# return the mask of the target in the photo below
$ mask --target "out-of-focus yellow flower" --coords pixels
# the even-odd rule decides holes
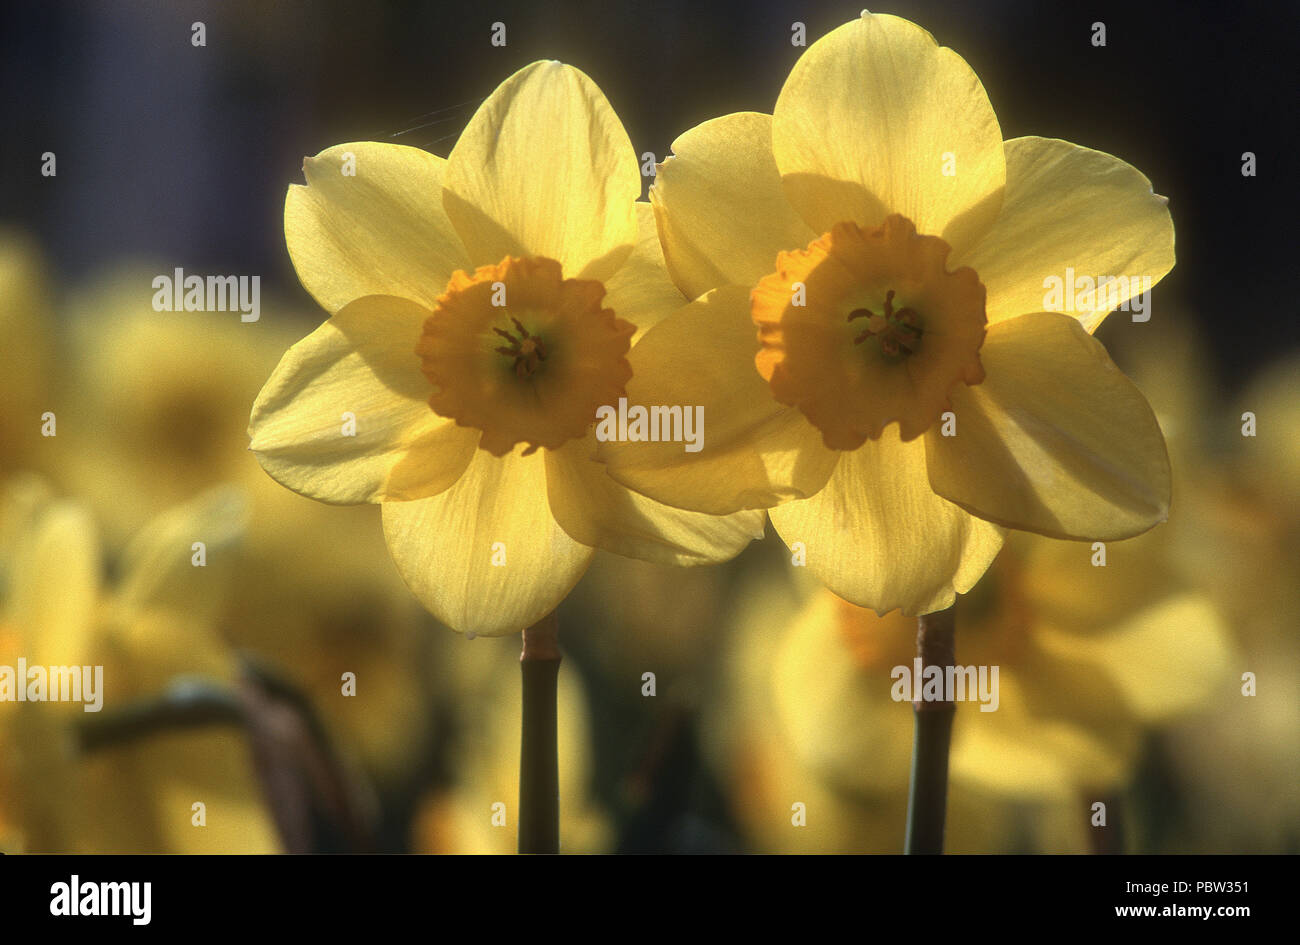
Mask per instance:
[[[667,563],[687,564],[728,559],[761,533],[761,512],[719,518],[662,507],[616,484],[593,459],[595,410],[616,401],[629,376],[626,354],[634,332],[657,321],[683,301],[663,272],[649,207],[637,207],[640,182],[636,158],[625,132],[600,91],[584,73],[559,63],[538,61],[506,80],[478,109],[446,161],[418,149],[371,143],[339,144],[304,162],[307,185],[290,187],[285,208],[286,241],[301,281],[332,317],[288,352],[254,404],[250,424],[251,447],[272,477],[299,493],[332,503],[381,502],[388,549],[408,585],[431,612],[454,628],[488,635],[516,632],[553,610],[586,569],[595,547]]]
[[[334,509],[315,503],[282,489],[259,471],[251,530],[236,564],[238,593],[232,596],[224,612],[223,628],[230,643],[270,664],[273,670],[307,696],[343,755],[355,759],[380,789],[401,783],[428,761],[422,753],[439,738],[437,706],[450,703],[460,669],[454,657],[456,639],[447,634],[428,632],[436,626],[412,598],[386,555],[375,508]]]
[[[1173,227],[1165,204],[1140,172],[1109,155],[1057,140],[1031,137],[1005,141],[980,81],[959,56],[908,20],[866,13],[810,46],[790,72],[771,116],[744,112],[711,120],[679,137],[650,190],[669,273],[694,304],[657,324],[631,352],[630,403],[700,403],[712,420],[705,450],[688,456],[656,444],[602,443],[599,453],[616,479],[664,503],[716,513],[766,506],[782,539],[805,550],[807,567],[837,594],[881,612],[900,607],[909,615],[941,609],[974,585],[999,550],[1003,526],[1068,538],[1121,539],[1164,521],[1169,505],[1169,463],[1151,408],[1089,333],[1111,311],[1160,279],[1173,266]],[[1053,275],[1062,284],[1059,305],[1043,291]],[[1098,279],[1124,277],[1097,290]]]
[[[950,764],[952,787],[946,848],[955,852],[1037,849],[1087,849],[1090,804],[1125,787],[1134,773],[1142,732],[1221,701],[1232,686],[1232,647],[1217,611],[1203,593],[1191,590],[1171,570],[1164,532],[1107,545],[1107,565],[1094,568],[1088,546],[1016,534],[974,593],[957,600],[957,665],[998,667],[995,710],[982,712],[978,700],[959,703]],[[798,612],[786,604],[786,632],[765,643],[759,627],[781,617],[779,595],[746,618],[729,675],[736,705],[723,704],[711,727],[712,752],[737,788],[741,818],[757,842],[780,849],[900,850],[914,725],[911,702],[893,700],[896,666],[913,671],[916,622],[897,613],[879,617],[818,588]],[[805,803],[807,828],[791,830],[791,804]]]
[[[1221,603],[1243,649],[1234,665],[1235,684],[1204,724],[1186,727],[1169,740],[1169,757],[1180,783],[1186,785],[1182,807],[1188,819],[1201,825],[1207,838],[1196,852],[1294,852],[1300,837],[1300,711],[1294,694],[1300,689],[1300,652],[1297,648],[1297,629],[1300,625],[1300,590],[1295,579],[1300,561],[1300,357],[1290,351],[1254,378],[1235,400],[1187,420],[1198,425],[1208,450],[1188,463],[1187,483],[1176,481],[1180,543],[1184,568]]]
[[[520,670],[517,653],[490,639],[458,648],[457,659],[466,664],[459,676],[462,683],[461,728],[450,756],[454,782],[425,796],[413,825],[412,852],[435,853],[514,853],[517,847],[521,697],[517,679]],[[562,851],[574,853],[605,852],[610,841],[606,815],[590,795],[591,737],[583,687],[578,674],[565,671],[558,679],[557,719]]]
[[[7,551],[5,556],[3,665],[14,666],[20,656],[29,666],[102,667],[101,711],[109,711],[161,690],[182,675],[230,682],[235,666],[213,627],[231,572],[220,564],[220,549],[237,537],[242,517],[237,496],[223,489],[160,516],[131,543],[122,559],[121,577],[112,589],[102,588],[97,531],[86,510],[73,502],[51,499],[44,488],[22,479],[5,491],[2,518]],[[0,817],[10,829],[6,843],[33,852],[274,852],[279,846],[242,734],[225,728],[150,736],[137,742],[79,754],[73,726],[94,718],[79,701],[0,703],[0,742],[5,743]],[[205,534],[213,561],[207,567],[192,566],[192,540]],[[194,826],[195,803],[203,803],[206,826]]]
[[[268,298],[258,323],[246,323],[228,313],[153,311],[151,284],[154,270],[143,264],[130,264],[104,274],[69,298],[66,308],[68,344],[60,362],[68,367],[59,379],[60,436],[51,444],[57,455],[56,478],[67,493],[89,500],[111,546],[120,544],[164,510],[193,498],[198,492],[225,483],[253,489],[266,478],[248,452],[243,411],[297,331],[284,308]]]
[[[428,730],[436,689],[444,687],[448,663],[434,636],[418,633],[424,617],[386,556],[374,508],[332,509],[289,492],[268,478],[248,450],[244,411],[299,330],[287,306],[266,297],[257,323],[244,323],[227,313],[155,312],[151,305],[151,269],[138,263],[115,270],[73,295],[67,310],[71,327],[66,363],[76,367],[59,385],[67,393],[58,406],[63,436],[50,441],[56,475],[70,493],[87,498],[115,548],[163,510],[219,483],[235,483],[246,492],[249,508],[242,541],[233,562],[239,593],[227,596],[216,624],[229,642],[266,662],[306,694],[347,756],[357,758],[374,780],[387,785],[420,764],[412,749],[435,737]],[[343,695],[344,672],[355,673],[355,695]]]
[[[0,402],[4,405],[0,413],[0,476],[23,468],[48,468],[36,449],[42,442],[43,415],[54,407],[50,399],[51,339],[51,309],[43,262],[39,251],[33,240],[16,230],[0,228]]]

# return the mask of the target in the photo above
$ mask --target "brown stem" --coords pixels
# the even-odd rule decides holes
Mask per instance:
[[[944,686],[941,700],[927,702],[921,698],[921,680],[915,680],[916,688],[914,703],[915,729],[905,846],[906,854],[939,854],[943,852],[949,750],[955,707]],[[955,664],[955,606],[942,611],[918,618],[917,649],[923,673],[927,667],[936,665],[947,678],[947,668]]]
[[[561,658],[558,642],[559,627],[556,612],[552,613],[524,631],[521,657],[522,695],[522,713],[518,849],[520,853],[559,853],[559,798],[557,712],[556,707],[558,674]]]

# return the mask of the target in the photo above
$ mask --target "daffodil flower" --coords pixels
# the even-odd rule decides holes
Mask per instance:
[[[613,478],[662,502],[717,514],[768,506],[774,527],[829,588],[859,605],[914,614],[942,609],[974,585],[996,555],[1006,526],[1064,538],[1117,539],[1139,534],[1168,517],[1170,474],[1165,446],[1151,409],[1090,333],[1107,314],[1162,277],[1173,266],[1173,230],[1166,204],[1140,172],[1112,156],[1058,140],[1030,137],[1005,141],[981,82],[964,61],[916,25],[896,17],[865,14],[814,43],[792,68],[771,115],[741,112],[709,121],[679,137],[650,190],[669,273],[693,304],[650,330],[632,352],[631,403],[700,403],[711,418],[710,437],[700,454],[678,455],[661,444],[601,444]],[[1044,288],[1068,269],[1091,278],[1126,277],[1053,306]]]
[[[79,502],[52,498],[42,481],[21,476],[0,487],[0,664],[12,668],[20,657],[30,666],[99,667],[101,682],[97,697],[100,710],[112,712],[162,691],[183,675],[234,683],[236,661],[217,630],[232,571],[226,551],[242,531],[242,500],[237,490],[221,487],[156,517],[128,544],[120,560],[120,579],[107,587],[101,576],[101,550],[95,521]],[[74,726],[97,717],[75,701],[11,702],[0,700],[0,844],[31,852],[276,852],[281,846],[243,735],[226,728],[182,732],[82,753],[77,749]],[[190,550],[195,535],[203,535],[215,560],[203,568],[193,567]],[[205,803],[206,826],[200,830],[191,824],[196,800]]]
[[[1064,810],[1072,827],[1058,848],[1087,850],[1088,808],[1092,800],[1127,787],[1140,763],[1144,735],[1230,699],[1239,655],[1227,623],[1210,596],[1179,573],[1171,531],[1162,528],[1135,539],[1108,544],[1108,566],[1095,567],[1089,547],[1015,532],[983,581],[955,605],[960,665],[997,670],[995,710],[979,711],[977,686],[968,688],[953,736],[951,767],[953,801],[947,850],[977,852],[1004,849],[1014,832],[1036,834],[1053,811]],[[907,699],[897,700],[899,675],[914,668],[916,622],[896,612],[881,617],[818,588],[765,596],[737,615],[726,698],[718,700],[709,726],[711,755],[725,777],[754,788],[737,788],[744,825],[770,849],[897,849],[913,739],[913,711]],[[806,802],[811,839],[789,829],[790,804]],[[968,809],[980,798],[999,801],[1000,811]],[[1001,824],[992,832],[968,815]],[[768,634],[775,613],[784,630]]]
[[[614,482],[594,459],[596,410],[616,403],[632,373],[626,356],[634,335],[685,302],[665,274],[650,207],[639,203],[639,165],[625,131],[597,86],[579,70],[554,62],[536,62],[509,77],[477,110],[446,160],[417,149],[378,143],[339,144],[304,162],[307,185],[290,187],[285,206],[286,240],[300,280],[332,317],[287,353],[255,402],[250,423],[251,448],[271,476],[301,494],[332,503],[381,502],[388,549],[407,584],[433,614],[456,629],[484,634],[514,633],[552,611],[584,572],[596,547],[660,562],[684,564],[726,560],[761,533],[762,512],[722,518],[660,506]]]

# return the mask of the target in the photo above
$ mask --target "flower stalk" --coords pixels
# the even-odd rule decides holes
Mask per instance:
[[[943,849],[949,752],[955,705],[945,687],[942,700],[924,701],[919,688],[913,704],[915,719],[914,740],[905,841],[905,854],[941,854]],[[955,661],[955,604],[947,609],[918,617],[917,654],[921,660],[923,677],[929,666],[938,666],[943,679]]]
[[[559,853],[559,786],[557,720],[557,683],[561,657],[558,644],[558,616],[553,612],[523,632],[523,645],[520,659],[522,680],[522,713],[518,853]]]

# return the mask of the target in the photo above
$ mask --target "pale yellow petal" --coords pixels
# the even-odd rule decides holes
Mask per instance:
[[[22,649],[18,654],[33,664],[76,665],[86,663],[93,641],[95,615],[100,591],[100,553],[96,526],[88,510],[69,500],[50,501],[37,512],[30,532],[21,539],[8,581],[4,617],[17,628]]]
[[[227,603],[225,596],[240,542],[247,526],[248,504],[245,492],[234,486],[218,486],[179,506],[167,510],[153,518],[129,543],[121,556],[115,602],[129,616],[149,608],[164,607],[186,615],[184,633],[209,629],[218,610]],[[194,566],[194,542],[202,542],[203,567]]]
[[[1061,313],[1028,314],[990,327],[980,355],[987,376],[975,387],[957,386],[951,395],[956,435],[942,436],[942,427],[933,428],[924,436],[931,484],[937,492],[984,519],[1053,537],[1106,540],[1127,538],[1142,533],[1168,517],[1171,487],[1169,459],[1155,416],[1139,390],[1115,366],[1101,344],[1089,336],[1078,321]]]
[[[1232,665],[1233,655],[1226,624],[1208,597],[1198,593],[1176,594],[1152,604],[1105,633],[1073,634],[1047,628],[1038,635],[1038,644],[1048,655],[1085,662],[1110,676],[1132,713],[1145,723],[1156,724],[1234,690]]]
[[[926,454],[921,439],[903,444],[894,425],[889,426],[882,437],[843,455],[825,487],[811,498],[782,505],[770,511],[771,522],[789,547],[803,550],[808,570],[839,597],[882,614],[900,607],[906,615],[929,613],[952,605],[956,593],[966,593],[984,573],[1002,546],[1001,529],[970,515],[933,492],[926,475]]]
[[[254,403],[249,425],[250,447],[270,476],[296,492],[324,501],[343,504],[392,499],[413,499],[433,495],[449,487],[465,469],[477,445],[479,433],[434,414],[426,401],[431,392],[414,349],[428,311],[418,304],[396,297],[370,296],[352,302],[287,352]]]
[[[410,589],[434,616],[456,630],[484,635],[504,635],[521,631],[555,609],[585,571],[595,550],[572,540],[553,517],[548,503],[545,460],[541,450],[525,457],[516,452],[499,458],[479,449],[457,484],[436,497],[415,501],[383,503],[383,528],[394,563]]]
[[[712,289],[729,284],[752,286],[774,269],[778,252],[804,247],[817,237],[787,200],[772,150],[772,117],[747,111],[711,119],[679,136],[672,144],[672,154],[660,165],[649,197],[654,206],[667,265],[674,281],[690,300]]]
[[[609,477],[605,466],[594,459],[596,441],[590,437],[569,441],[559,449],[546,452],[549,502],[553,515],[570,536],[581,543],[630,557],[663,564],[688,565],[726,561],[742,551],[751,541],[764,537],[765,514],[760,510],[717,516],[671,508],[634,492]]]
[[[954,256],[949,265],[974,267],[987,291],[986,311],[990,323],[1033,312],[1065,310],[1079,319],[1091,333],[1110,311],[1144,290],[1143,277],[1155,285],[1174,265],[1174,230],[1166,199],[1153,193],[1151,182],[1139,171],[1114,156],[1056,139],[1025,137],[1006,141],[1007,185],[998,222],[966,253]],[[1086,283],[1073,290],[1076,279],[1120,278],[1089,302]],[[1053,277],[1061,281],[1060,304],[1049,296]],[[1069,288],[1064,284],[1067,275],[1073,276]]]
[[[732,286],[719,289],[677,311],[648,332],[628,355],[634,374],[628,385],[628,407],[680,407],[702,413],[697,450],[687,451],[687,442],[601,442],[597,455],[616,480],[645,495],[675,507],[714,514],[769,507],[785,500],[811,495],[824,485],[839,456],[823,446],[821,435],[799,412],[776,401],[753,363],[759,344],[749,312],[748,289]]]
[[[499,86],[480,106],[459,138],[448,159],[442,202],[476,265],[495,264],[506,256],[542,256],[560,261],[565,276],[604,280],[612,277],[638,240],[634,204],[641,192],[639,165],[625,130],[600,89],[580,70],[555,61],[539,61],[522,68]]]
[[[1043,684],[1024,673],[1000,666],[997,711],[981,712],[973,702],[959,708],[959,721],[954,732],[950,761],[950,775],[955,783],[962,783],[1013,799],[1080,803],[1080,793],[1113,788],[1127,779],[1139,744],[1137,726],[1119,724],[1102,730],[1067,715],[1042,711],[1035,704],[1036,688]],[[1114,697],[1114,689],[1092,687],[1092,677],[1078,676],[1058,681],[1066,687],[1056,693],[1064,702],[1072,690],[1086,698]]]
[[[447,161],[420,149],[386,143],[358,142],[334,146],[303,162],[307,186],[291,185],[286,196],[284,219],[286,244],[302,284],[331,314],[357,298],[372,295],[396,295],[431,307],[455,270],[470,267],[469,258],[442,206],[442,183]]]
[[[786,81],[774,109],[773,142],[775,156],[789,200],[817,233],[826,232],[837,222],[852,221],[866,227],[880,224],[888,213],[900,213],[912,221],[920,233],[942,237],[958,254],[973,243],[997,218],[1006,176],[1000,127],[983,86],[968,64],[954,50],[938,46],[932,36],[915,24],[893,16],[865,14],[816,41],[798,60]]]
[[[606,294],[602,305],[613,310],[617,316],[635,325],[637,330],[633,337],[633,344],[649,329],[689,301],[673,283],[667,272],[656,226],[653,208],[647,203],[639,201],[636,205],[638,232],[637,243],[631,254],[614,275],[605,282]]]

